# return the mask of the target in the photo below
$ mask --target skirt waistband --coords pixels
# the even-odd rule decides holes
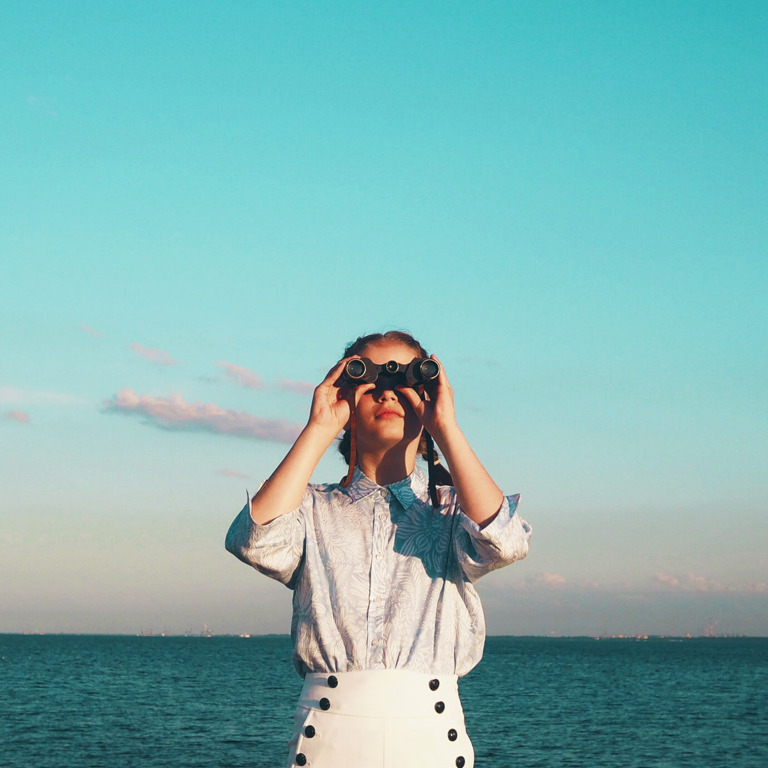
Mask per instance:
[[[449,718],[460,714],[463,718],[456,675],[434,675],[398,670],[382,670],[378,671],[359,671],[340,673],[310,673],[306,675],[299,703],[300,707],[325,711],[330,713],[363,717],[388,718],[409,718],[445,716]]]

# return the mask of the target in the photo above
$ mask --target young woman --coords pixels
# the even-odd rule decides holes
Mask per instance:
[[[315,391],[309,421],[280,465],[234,521],[227,535],[226,548],[243,561],[293,589],[292,635],[295,667],[305,680],[289,749],[289,765],[317,768],[378,768],[473,767],[474,753],[466,731],[456,680],[480,662],[485,636],[484,615],[473,582],[484,574],[526,556],[532,528],[515,513],[519,496],[505,497],[471,449],[456,421],[452,391],[444,371],[428,383],[408,386],[401,372],[416,358],[430,357],[410,334],[392,331],[358,338]],[[340,449],[352,466],[344,482],[325,485],[308,484],[321,457],[342,429],[345,433]],[[440,469],[447,484],[435,487],[415,464],[418,454],[431,454],[431,438],[437,443],[450,469],[450,476],[439,463],[430,465],[431,480]],[[356,357],[398,373],[391,375],[382,367],[376,380],[354,386],[345,375],[347,363]]]

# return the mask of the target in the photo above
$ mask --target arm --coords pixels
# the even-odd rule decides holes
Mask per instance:
[[[504,498],[502,492],[474,453],[461,429],[455,424],[438,435],[433,436],[445,458],[453,480],[460,506],[467,516],[482,528],[493,520],[500,508]]]
[[[321,458],[350,417],[349,405],[336,383],[347,360],[338,363],[315,390],[309,419],[307,424],[286,456],[251,501],[250,515],[254,522],[263,525],[297,508],[300,504],[312,474]]]
[[[500,509],[504,498],[502,492],[474,453],[456,421],[453,393],[442,365],[441,372],[435,387],[428,390],[425,401],[411,388],[403,388],[399,390],[411,404],[424,426],[434,438],[445,458],[451,473],[460,506],[466,515],[481,527],[488,525],[494,518]]]

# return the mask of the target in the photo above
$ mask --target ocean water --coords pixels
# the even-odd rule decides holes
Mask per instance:
[[[200,766],[223,768],[283,768],[294,705],[302,683],[291,667],[288,637],[189,637],[51,636],[0,635],[0,767],[7,768],[168,768]],[[634,767],[639,768],[768,768],[768,639],[727,638],[627,640],[489,637],[483,661],[460,685],[478,768]]]

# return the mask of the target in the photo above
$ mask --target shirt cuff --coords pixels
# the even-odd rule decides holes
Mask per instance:
[[[498,511],[489,524],[483,527],[469,517],[462,511],[460,513],[462,525],[473,537],[492,540],[496,539],[501,533],[510,521],[514,515],[520,498],[520,494],[513,494],[515,495],[505,496]]]

